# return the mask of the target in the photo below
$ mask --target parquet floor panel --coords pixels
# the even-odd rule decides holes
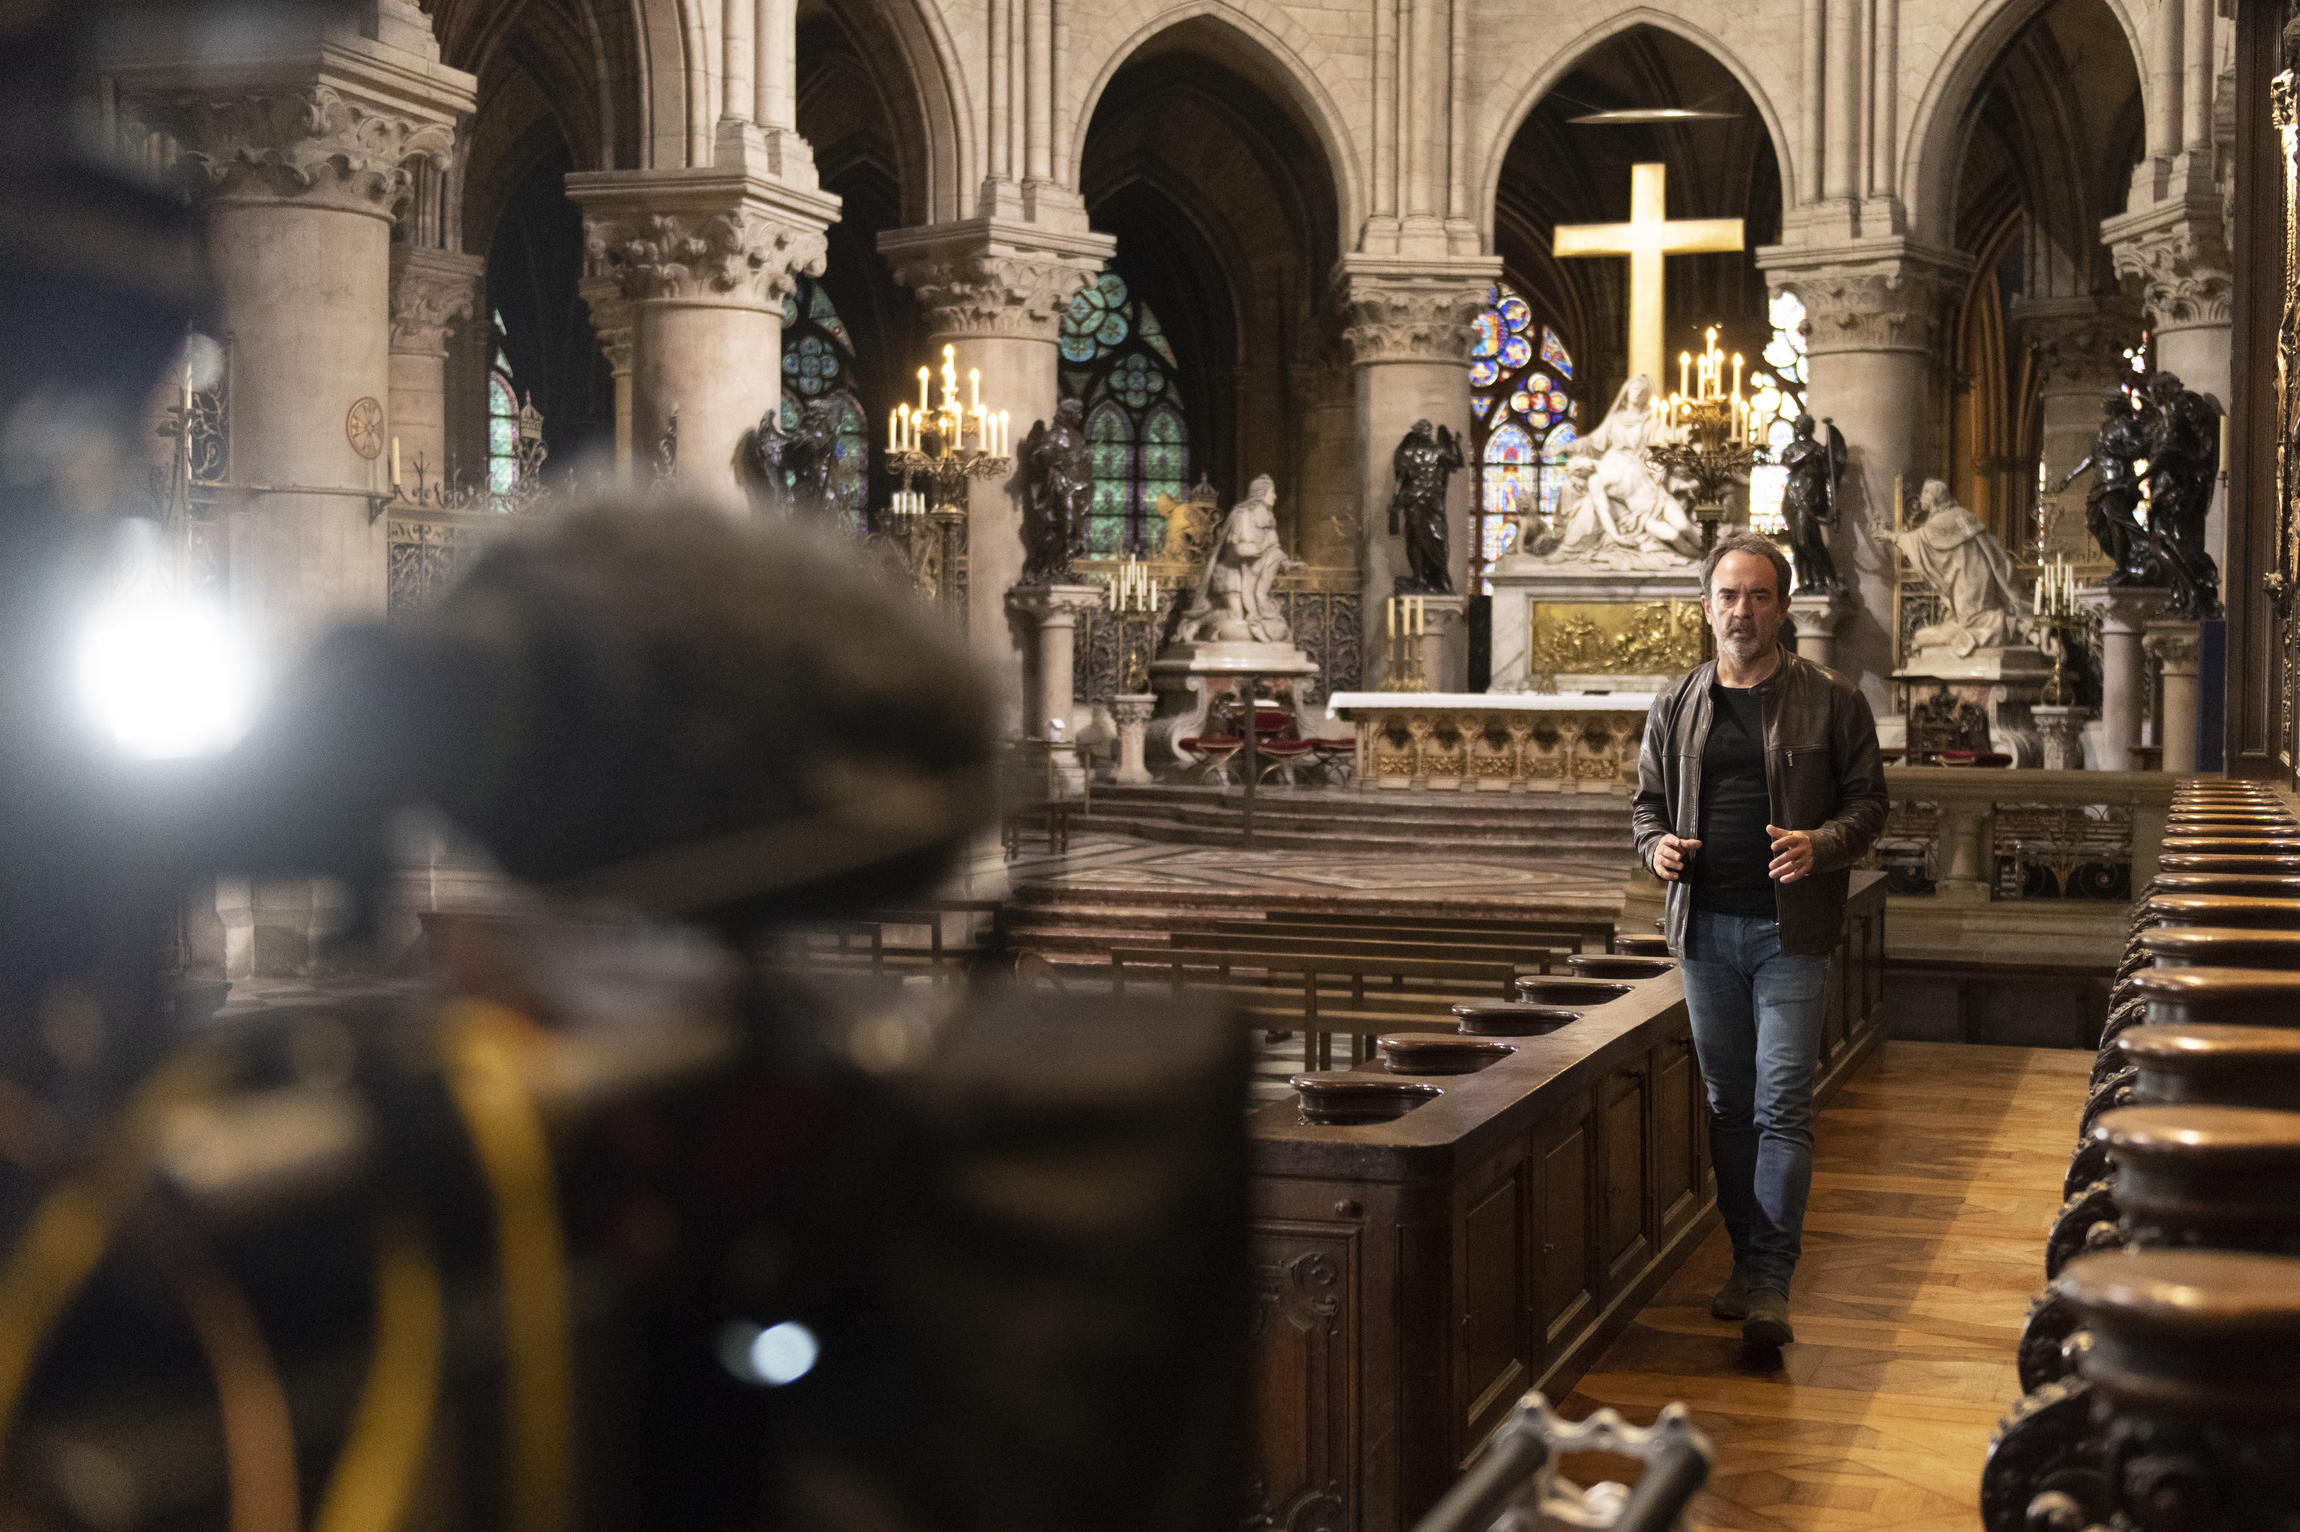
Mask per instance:
[[[2077,1052],[1890,1041],[1817,1122],[1814,1182],[1791,1309],[1799,1341],[1777,1353],[1745,1349],[1734,1326],[1709,1318],[1707,1298],[1731,1267],[1729,1245],[1719,1229],[1607,1350],[1563,1407],[1572,1417],[1608,1405],[1638,1423],[1682,1399],[1719,1450],[1715,1473],[1690,1517],[1696,1527],[1752,1532],[1976,1532],[1978,1478],[1988,1436],[2018,1393],[2013,1354],[2028,1301],[2043,1284],[2042,1246],[2058,1197],[2091,1059]],[[1586,1458],[1567,1465],[1581,1482],[1624,1475],[1621,1466]]]

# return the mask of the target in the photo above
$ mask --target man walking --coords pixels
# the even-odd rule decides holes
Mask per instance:
[[[1719,1205],[1735,1253],[1733,1274],[1711,1302],[1714,1316],[1741,1320],[1746,1341],[1774,1347],[1793,1341],[1787,1302],[1811,1177],[1812,1094],[1831,958],[1842,924],[1851,864],[1863,855],[1886,820],[1887,802],[1872,714],[1861,693],[1843,678],[1779,646],[1792,573],[1786,556],[1766,537],[1739,531],[1722,537],[1703,563],[1702,611],[1715,635],[1717,655],[1662,692],[1650,709],[1632,828],[1640,858],[1667,884],[1664,929],[1681,969],[1697,1053],[1706,1084]]]

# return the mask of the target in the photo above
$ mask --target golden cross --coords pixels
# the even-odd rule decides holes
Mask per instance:
[[[1628,333],[1628,375],[1646,375],[1661,393],[1664,382],[1664,255],[1674,253],[1737,251],[1744,249],[1744,230],[1741,218],[1668,221],[1665,210],[1666,166],[1660,163],[1640,163],[1632,165],[1631,214],[1627,223],[1559,226],[1554,229],[1553,252],[1559,258],[1587,256],[1627,256],[1630,261]]]

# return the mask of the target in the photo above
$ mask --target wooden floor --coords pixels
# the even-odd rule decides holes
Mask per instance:
[[[1605,1404],[1643,1425],[1670,1399],[1684,1399],[1719,1451],[1715,1470],[1690,1519],[1697,1527],[1970,1532],[1978,1526],[1976,1487],[1989,1433],[2017,1395],[2013,1352],[2028,1301],[2043,1284],[2043,1245],[2074,1136],[2091,1056],[2088,1052],[1891,1041],[1820,1118],[1803,1254],[1790,1300],[1798,1342],[1777,1353],[1746,1352],[1734,1327],[1709,1318],[1706,1301],[1731,1266],[1726,1235],[1719,1229],[1599,1361],[1563,1408],[1573,1418]],[[1566,1469],[1579,1483],[1622,1475],[1587,1460]]]

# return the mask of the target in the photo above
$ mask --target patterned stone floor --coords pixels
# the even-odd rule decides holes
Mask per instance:
[[[1684,1399],[1720,1456],[1688,1520],[1696,1528],[1802,1532],[1976,1532],[1978,1479],[1991,1430],[2018,1397],[2014,1352],[2029,1298],[2043,1285],[2043,1249],[2092,1061],[2088,1051],[1890,1041],[1817,1120],[1815,1174],[1791,1308],[1798,1342],[1776,1353],[1744,1349],[1736,1327],[1709,1318],[1706,1300],[1730,1268],[1730,1248],[1720,1228],[1605,1353],[1563,1407],[1574,1418],[1604,1404],[1643,1424],[1671,1399]],[[1567,1468],[1579,1482],[1623,1476],[1598,1460]]]

